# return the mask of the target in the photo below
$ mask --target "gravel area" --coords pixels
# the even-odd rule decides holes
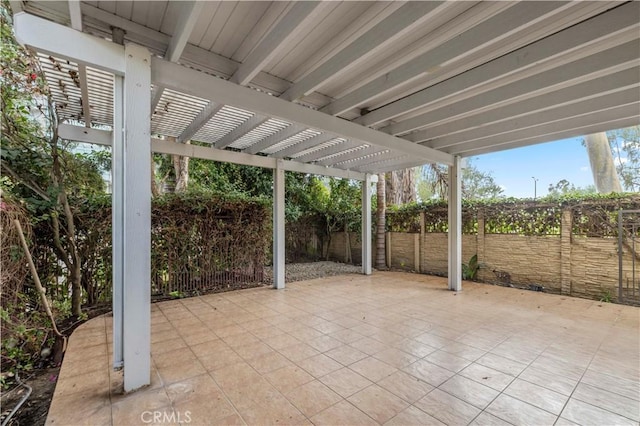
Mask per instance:
[[[320,261],[322,262],[299,263],[286,264],[285,282],[292,282],[301,281],[330,276],[349,274],[359,274],[362,270],[361,266],[357,266],[329,261]],[[264,284],[272,283],[272,267],[265,267]]]

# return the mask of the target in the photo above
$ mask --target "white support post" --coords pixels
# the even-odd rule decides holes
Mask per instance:
[[[150,128],[150,105],[149,92],[151,84],[150,73],[150,52],[142,47],[130,44],[125,47],[124,112],[124,178],[124,257],[124,290],[123,317],[125,326],[123,331],[124,367],[124,387],[125,393],[150,384],[150,301],[151,203],[150,170],[151,141]]]
[[[462,286],[461,262],[462,254],[462,235],[461,182],[462,177],[461,162],[461,158],[455,155],[453,165],[448,167],[449,179],[448,212],[448,279],[449,289],[453,291],[462,291]]]
[[[362,239],[362,273],[365,275],[371,275],[372,271],[372,223],[371,214],[371,188],[372,178],[370,174],[367,174],[362,182],[362,227],[361,231]]]
[[[273,171],[273,285],[275,289],[283,289],[285,286],[285,173],[282,160],[276,161],[276,167]]]
[[[124,118],[123,109],[123,90],[124,82],[122,76],[114,76],[114,120],[112,136],[112,264],[112,301],[113,323],[113,369],[119,369],[123,367],[123,298],[124,290],[123,286],[124,246],[124,145],[123,122]]]

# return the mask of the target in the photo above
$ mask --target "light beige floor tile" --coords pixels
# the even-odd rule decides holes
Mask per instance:
[[[640,403],[637,399],[632,399],[601,389],[583,383],[579,383],[572,395],[572,398],[609,411],[636,421],[640,421]]]
[[[373,382],[377,382],[399,370],[373,357],[368,357],[350,365],[349,368]]]
[[[312,376],[299,366],[295,365],[290,365],[263,375],[270,383],[282,393],[286,393],[304,384],[314,380],[314,377]]]
[[[343,397],[346,398],[372,384],[371,381],[353,371],[346,367],[345,367],[328,374],[320,378],[320,381],[329,387],[334,391]]]
[[[556,422],[557,416],[507,395],[501,394],[487,407],[486,412],[515,425],[533,425],[537,426],[552,425]]]
[[[637,425],[638,423],[632,420],[606,410],[602,409],[581,401],[571,398],[568,402],[561,414],[561,417],[568,420],[581,425],[588,426],[613,425]]]
[[[608,375],[589,369],[581,379],[582,383],[612,392],[636,400],[640,400],[640,380],[630,380]]]
[[[470,426],[511,426],[511,424],[505,421],[486,412],[481,412],[470,424]]]
[[[504,390],[515,378],[515,377],[509,375],[477,363],[473,363],[458,373],[460,375],[469,378],[475,381],[498,391]]]
[[[377,340],[373,339],[369,337],[365,337],[349,344],[349,345],[369,355],[373,355],[388,348],[388,346],[381,342]]]
[[[419,360],[401,370],[436,387],[439,386],[455,374],[455,373],[424,360]]]
[[[458,372],[466,367],[471,364],[471,361],[441,350],[438,350],[423,358],[427,361],[454,372]]]
[[[568,396],[557,393],[548,389],[517,378],[509,387],[504,390],[504,393],[532,405],[550,412],[554,414],[559,415],[568,399]]]
[[[336,339],[327,335],[326,335],[313,339],[307,342],[313,348],[320,352],[325,352],[343,345],[343,343]]]
[[[325,352],[325,356],[326,355],[340,363],[345,366],[347,366],[368,357],[368,355],[348,345],[343,345],[331,350]]]
[[[570,379],[566,377],[548,373],[532,367],[527,367],[519,376],[519,378],[568,396],[572,393],[577,384],[577,380]]]
[[[354,426],[363,425],[377,425],[378,423],[361,411],[347,401],[344,400],[326,409],[314,416],[310,419],[313,424],[317,426],[325,425],[329,426],[344,425],[350,425]]]
[[[314,380],[288,392],[285,395],[294,406],[309,418],[342,400],[343,398],[328,387],[319,381]]]
[[[423,426],[427,425],[432,426],[442,426],[446,425],[433,417],[413,406],[410,406],[404,410],[387,422],[386,421],[385,426]]]
[[[246,361],[257,371],[257,372],[261,374],[265,374],[288,366],[292,366],[294,364],[292,362],[279,353],[273,351],[271,352],[254,357]]]
[[[481,409],[484,409],[498,395],[498,391],[495,390],[462,376],[456,375],[438,387],[440,389],[451,394],[464,401]]]
[[[418,358],[408,353],[395,348],[390,348],[383,351],[373,354],[374,358],[378,359],[396,368],[402,368],[418,360]]]
[[[341,364],[329,357],[324,354],[319,354],[297,362],[297,364],[304,369],[309,373],[315,377],[318,378],[337,370],[343,367]]]
[[[489,353],[474,361],[477,363],[515,377],[519,375],[523,371],[527,368],[527,364],[516,361],[506,358],[490,353]]]
[[[410,403],[413,403],[424,396],[433,389],[433,386],[409,374],[402,371],[398,371],[379,381],[378,385],[384,388],[399,397]]]
[[[295,363],[319,354],[317,350],[305,343],[300,342],[290,346],[279,349],[278,352],[287,358]]]
[[[377,385],[372,385],[360,391],[348,398],[350,402],[366,414],[381,424],[389,420],[395,416],[410,405],[405,401]]]
[[[454,425],[469,424],[481,411],[481,410],[445,392],[435,389],[414,404],[414,405],[421,410],[434,417],[445,424]]]

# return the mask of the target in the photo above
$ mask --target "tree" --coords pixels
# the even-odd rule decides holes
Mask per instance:
[[[612,151],[606,133],[601,132],[586,136],[584,141],[589,158],[596,189],[600,193],[622,192],[622,188],[620,184],[612,156]]]
[[[417,201],[416,184],[416,172],[417,168],[408,168],[410,169],[399,170],[387,173],[385,178],[386,184],[385,193],[386,191],[386,206],[406,204]]]
[[[462,171],[462,198],[467,200],[482,199],[491,199],[498,198],[502,195],[503,190],[496,182],[490,172],[485,172],[481,171],[473,164],[472,159],[468,159],[466,165]],[[448,191],[448,171],[447,167],[439,164],[430,164],[423,167],[418,184],[418,192],[422,201],[433,198],[446,199]]]
[[[632,192],[640,192],[640,126],[636,125],[628,128],[615,130],[610,131],[606,133],[612,153],[615,166],[621,183],[625,190]]]
[[[550,184],[548,188],[549,196],[554,197],[558,197],[570,195],[591,195],[597,193],[596,188],[593,184],[584,188],[577,187],[566,179],[563,179],[554,184]]]
[[[1,186],[3,192],[8,192],[15,198],[22,201],[35,220],[49,223],[53,238],[48,243],[66,269],[71,287],[71,299],[72,315],[81,316],[82,292],[82,275],[75,220],[74,205],[79,199],[105,190],[96,158],[72,151],[74,146],[59,139],[57,132],[58,119],[51,96],[36,58],[16,42],[11,29],[9,12],[3,5],[0,17],[2,24],[0,29],[3,47],[0,56],[2,67],[1,81],[2,85],[1,101],[2,105],[2,147],[0,169],[2,173]]]
[[[386,207],[385,200],[386,198],[385,193],[386,185],[384,172],[378,175],[378,181],[376,184],[376,233],[376,254],[375,267],[378,269],[382,269],[386,268],[385,230],[386,224]]]

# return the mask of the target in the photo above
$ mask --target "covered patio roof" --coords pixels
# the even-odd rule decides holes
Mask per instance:
[[[639,124],[640,4],[632,2],[437,2],[229,2],[31,1],[13,2],[15,8],[108,40],[114,37],[114,28],[119,28],[121,40],[146,47],[153,55],[151,104],[152,108],[151,133],[163,137],[203,142],[216,149],[255,154],[360,173],[376,173],[434,162],[451,164],[453,155],[468,156]],[[87,124],[113,126],[113,77],[96,67],[44,54],[41,61],[63,118]],[[242,85],[255,90],[239,90]]]
[[[284,288],[284,171],[293,171],[362,180],[362,273],[371,274],[371,185],[373,174],[431,163],[449,165],[449,289],[461,291],[461,157],[640,124],[640,2],[469,2],[451,1],[399,2],[349,2],[39,1],[12,1],[17,40],[37,51],[60,117],[59,137],[112,146],[113,198],[113,257],[114,365],[125,365],[124,388],[130,391],[150,383],[150,201],[151,151],[264,167],[273,169],[274,288]]]

